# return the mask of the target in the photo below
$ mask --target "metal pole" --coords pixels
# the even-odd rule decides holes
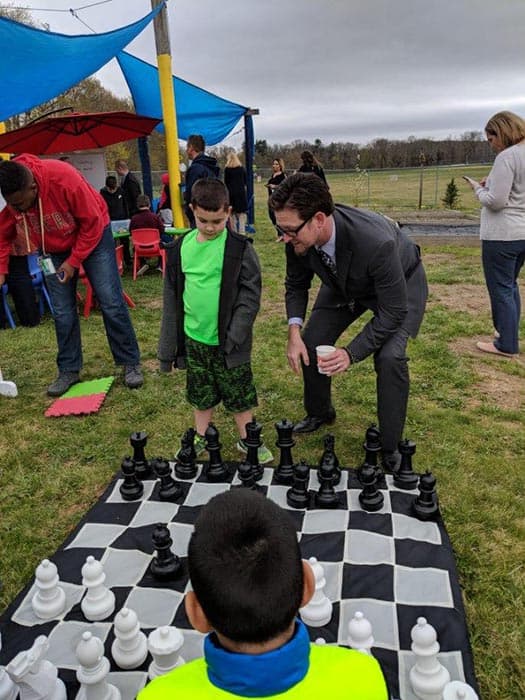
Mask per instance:
[[[419,190],[419,196],[418,209],[422,208],[423,185],[423,171],[425,159],[424,151],[421,151],[419,157],[420,163],[420,167]]]

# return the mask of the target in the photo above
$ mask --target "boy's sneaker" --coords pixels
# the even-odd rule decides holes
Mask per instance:
[[[274,457],[268,448],[263,443],[258,449],[258,458],[259,464],[263,465],[273,461]],[[242,453],[247,454],[248,448],[244,440],[240,438],[236,445],[237,449]]]
[[[124,382],[127,387],[131,389],[135,389],[140,388],[143,384],[143,376],[139,365],[131,365],[129,366],[125,366],[124,371]]]
[[[63,395],[70,387],[79,382],[79,373],[77,372],[59,371],[57,378],[48,386],[47,393],[49,396],[56,397]]]
[[[206,442],[205,438],[197,433],[195,433],[194,440],[194,446],[195,452],[197,457],[205,451],[206,446]],[[180,447],[177,451],[175,455],[175,459],[179,459],[180,453],[183,447]]]

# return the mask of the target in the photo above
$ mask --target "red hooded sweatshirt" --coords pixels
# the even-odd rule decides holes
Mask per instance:
[[[26,212],[22,213],[15,210],[8,205],[0,212],[0,274],[7,274],[11,246],[17,234],[25,239],[25,220],[30,241],[45,253],[70,253],[66,261],[76,269],[100,242],[104,228],[110,223],[106,204],[103,198],[84,178],[74,167],[66,162],[50,159],[41,160],[35,155],[23,154],[14,159],[31,170],[38,188],[38,197],[33,207]],[[44,232],[42,237],[38,199],[41,201],[44,226]]]

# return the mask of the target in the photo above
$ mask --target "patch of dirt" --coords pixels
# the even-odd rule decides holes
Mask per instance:
[[[161,295],[159,298],[147,301],[148,302],[141,302],[141,305],[145,307],[146,308],[153,310],[161,310],[163,306],[163,300]]]
[[[430,304],[434,303],[442,305],[451,310],[456,311],[465,311],[468,313],[482,313],[489,314],[490,307],[490,303],[487,291],[483,285],[467,284],[458,284],[448,285],[447,284],[430,284]],[[449,256],[437,254],[434,256],[425,256],[425,260],[429,257],[443,258],[444,259]]]
[[[460,211],[446,210],[417,210],[415,211],[405,212],[399,215],[399,219],[400,223],[413,224],[425,224],[448,225],[453,226],[472,225],[479,222],[479,215],[466,214]]]

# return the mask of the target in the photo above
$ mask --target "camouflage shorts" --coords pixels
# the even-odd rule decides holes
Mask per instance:
[[[233,368],[226,368],[224,357],[219,347],[206,345],[186,337],[186,366],[187,370],[186,385],[187,400],[195,408],[199,410],[206,410],[215,406],[222,401],[225,408],[234,413],[240,413],[248,410],[258,405],[257,395],[250,363],[246,363]]]

